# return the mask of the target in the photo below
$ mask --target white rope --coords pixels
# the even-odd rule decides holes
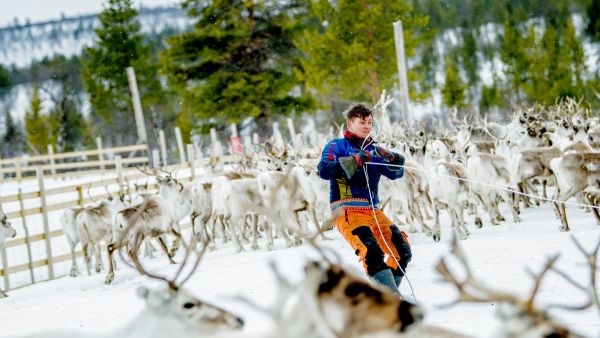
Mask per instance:
[[[369,198],[371,205],[372,210],[375,221],[381,235],[381,237],[388,250],[388,252],[392,254],[390,255],[396,263],[398,267],[398,269],[402,272],[408,283],[415,301],[416,305],[420,305],[418,301],[411,282],[405,270],[401,267],[400,263],[393,254],[394,251],[393,251],[383,235],[383,232],[378,220],[375,210],[375,207],[373,201],[372,191],[370,187],[369,181],[369,177],[367,171],[367,164],[374,162],[366,162],[362,167],[365,175],[367,186],[369,193]],[[374,131],[371,131],[363,141],[361,145],[361,150],[363,150],[367,147],[375,141],[371,138],[369,143],[365,145],[365,140],[366,142]]]
[[[410,288],[413,296],[415,300],[416,305],[420,305],[418,301],[411,282],[405,270],[401,267],[400,263],[393,254],[393,250],[390,247],[388,243],[383,235],[383,232],[377,218],[373,201],[372,193],[369,182],[369,178],[366,165],[364,165],[363,170],[365,174],[367,184],[367,188],[368,188],[373,215],[380,233],[383,241],[389,251],[393,255],[390,255],[394,260],[408,282]]]
[[[503,190],[511,192],[520,195],[555,203],[578,206],[583,207],[587,207],[596,209],[600,209],[600,206],[592,206],[592,205],[573,202],[562,201],[558,200],[530,194],[518,191],[510,188],[502,187],[487,183],[468,179],[455,176],[438,173],[434,172],[429,172],[432,173],[444,177],[451,178],[463,181],[479,184],[494,188],[499,190]],[[420,171],[424,172],[428,172],[426,169],[411,166],[391,164],[370,162],[366,162],[365,165],[373,165],[388,166]]]

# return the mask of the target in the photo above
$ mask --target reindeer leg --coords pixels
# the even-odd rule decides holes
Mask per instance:
[[[588,204],[592,206],[592,208],[591,209],[597,224],[598,225],[600,225],[600,214],[596,205],[594,196],[592,195],[585,194],[585,199]]]
[[[417,220],[421,226],[421,231],[427,235],[427,236],[431,236],[432,234],[432,229],[428,227],[426,223],[424,222],[424,218],[423,213],[424,207],[420,205],[421,204],[415,202],[414,204],[414,208],[416,215]]]
[[[88,243],[84,244],[82,244],[82,251],[87,272],[89,276],[91,276],[90,263],[91,265],[88,249]]]
[[[566,207],[564,203],[558,203],[558,208],[560,215],[561,222],[561,226],[559,228],[560,231],[570,231],[570,229],[567,218],[566,213]],[[572,188],[572,186],[565,191],[567,192],[561,192],[558,197],[559,202],[560,201],[566,201],[570,198],[575,194],[577,190]]]
[[[118,249],[122,246],[115,244],[117,243],[110,243],[107,247],[108,260],[109,264],[109,271],[105,279],[105,283],[108,284],[112,283],[114,279],[114,265],[113,252]]]
[[[258,230],[258,216],[259,215],[256,214],[252,215],[252,223],[253,235],[253,239],[251,248],[254,250],[256,250],[260,248],[258,244],[259,231]]]
[[[171,264],[176,264],[174,260],[173,260],[168,248],[162,237],[163,236],[158,236],[157,239],[159,243],[161,248],[163,251],[167,256]]]
[[[8,296],[4,291],[0,289],[0,299],[3,298],[9,297]]]
[[[72,277],[76,277],[79,273],[79,272],[76,260],[75,248],[77,244],[78,243],[74,243],[70,242],[71,253],[72,263],[72,267],[70,271],[70,276]]]
[[[519,222],[521,221],[515,206],[515,202],[513,198],[509,195],[509,192],[505,191],[500,191],[499,193],[503,201],[507,204],[508,204],[511,209],[513,218],[513,222]]]
[[[459,226],[461,230],[466,237],[470,236],[470,232],[467,227],[464,218],[464,202],[457,204],[455,210],[459,224]]]
[[[316,210],[312,205],[310,208],[310,216],[312,221],[316,228],[318,233],[320,233],[320,236],[322,240],[332,240],[332,239],[328,237],[323,233],[326,231],[325,226],[321,227],[318,221],[318,219],[316,214]]]
[[[181,234],[175,227],[171,227],[171,232],[175,237],[175,241],[174,239],[173,245],[168,255],[171,257],[174,257],[179,249],[181,240]]]
[[[100,242],[99,244],[98,242],[94,244],[94,249],[95,263],[95,269],[96,273],[100,273],[103,267],[100,249]]]
[[[475,216],[474,223],[477,228],[482,228],[483,226],[482,217],[479,210],[478,205],[480,202],[482,206],[484,203],[479,193],[474,193],[474,197],[469,198],[470,203],[474,208],[475,212]]]
[[[439,242],[441,238],[441,229],[439,219],[439,205],[438,203],[434,201],[433,203],[434,219],[433,235],[433,239],[435,242]]]
[[[267,245],[267,249],[270,250],[268,251],[276,249],[274,247],[274,242],[273,225],[269,223],[269,222],[268,218],[264,223],[268,244]]]
[[[232,233],[232,236],[235,242],[238,247],[237,252],[241,252],[245,250],[242,244],[238,235],[237,230],[238,230],[236,224],[240,222],[244,221],[243,217],[232,217],[227,223]]]
[[[542,189],[543,195],[541,195],[545,198],[547,198],[548,194],[547,196],[547,179],[543,179],[542,182],[543,191]]]

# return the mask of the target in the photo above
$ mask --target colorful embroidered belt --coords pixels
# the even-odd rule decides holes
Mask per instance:
[[[372,205],[368,199],[360,198],[348,198],[346,199],[341,199],[334,202],[330,203],[331,210],[334,217],[339,216],[343,210],[360,210],[371,209]],[[374,205],[375,210],[378,210],[378,205]]]

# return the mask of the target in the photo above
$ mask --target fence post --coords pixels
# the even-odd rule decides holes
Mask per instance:
[[[52,144],[48,144],[47,147],[48,154],[50,159],[49,158],[50,164],[51,174],[54,179],[56,175],[56,169],[55,165],[54,152],[53,146]]]
[[[191,180],[192,182],[195,178],[195,156],[194,152],[195,150],[192,144],[187,144],[187,157],[191,173]]]
[[[38,165],[36,172],[38,178],[38,182],[40,194],[40,199],[42,211],[43,224],[44,228],[44,237],[46,246],[46,250],[48,266],[49,279],[54,279],[53,258],[52,254],[51,241],[49,227],[48,213],[46,200],[46,196],[44,184],[44,174],[42,168]]]
[[[298,151],[298,147],[296,139],[296,133],[294,124],[292,119],[291,118],[287,118],[287,123],[288,129],[290,136],[291,143],[294,151],[294,155],[297,159],[297,155],[296,152]]]
[[[17,157],[19,158],[16,158],[16,176],[18,183],[21,183],[21,157]]]
[[[158,169],[160,166],[160,157],[159,152],[157,149],[153,149],[152,151],[153,167],[154,169]]]
[[[22,189],[20,186],[18,189],[18,196],[21,213],[22,224],[24,229],[25,235],[24,239],[27,247],[28,263],[30,272],[30,276],[32,284],[35,284],[35,279],[31,247],[29,239],[29,233],[26,220],[26,216],[23,214],[24,206],[23,198],[22,193]]]
[[[100,136],[96,137],[96,144],[98,152],[98,159],[100,162],[100,169],[101,169],[103,173],[105,168],[104,165],[103,146],[102,142],[102,138]]]
[[[162,165],[165,169],[166,168],[168,164],[167,154],[166,141],[165,135],[163,130],[161,129],[159,132],[159,140],[161,153],[162,161]]]
[[[186,162],[185,155],[184,147],[182,137],[181,131],[179,127],[175,127],[175,132],[176,140],[178,148],[179,155],[180,159],[180,163],[182,163],[182,164]]]
[[[281,134],[279,127],[279,123],[277,122],[273,122],[272,125],[274,140],[274,147],[278,149],[284,149],[285,145],[285,143]]]
[[[122,193],[122,188],[124,184],[123,171],[121,157],[122,156],[119,155],[115,156],[115,167],[117,172],[119,184],[119,189]]]

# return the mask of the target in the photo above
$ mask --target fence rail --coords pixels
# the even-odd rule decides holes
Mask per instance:
[[[39,281],[34,279],[34,270],[48,266],[50,280],[60,276],[53,275],[53,264],[71,260],[71,253],[53,255],[51,239],[65,237],[62,229],[50,230],[48,217],[48,213],[63,210],[70,207],[83,205],[111,195],[116,197],[122,192],[131,195],[130,183],[148,176],[144,173],[131,171],[127,173],[122,173],[117,177],[86,183],[74,184],[55,188],[45,189],[43,184],[44,176],[40,167],[37,172],[41,174],[40,178],[41,183],[38,191],[8,195],[0,197],[0,204],[12,202],[19,202],[21,206],[27,205],[31,200],[40,200],[40,206],[26,208],[6,213],[7,219],[12,220],[21,219],[25,233],[24,237],[8,240],[2,250],[2,269],[0,269],[0,276],[4,281],[4,290],[10,290],[10,275],[30,270],[30,282],[20,286],[29,285]],[[188,175],[179,175],[178,180],[185,182],[195,180],[195,166],[202,163],[207,163],[208,159],[192,162],[182,163],[165,168],[169,171],[190,169]],[[7,255],[7,249],[25,247],[29,253],[27,262],[11,265]],[[28,235],[26,217],[41,215],[44,226],[44,232],[32,235]],[[31,254],[31,245],[37,242],[45,242],[47,247],[45,257],[33,260]],[[71,194],[71,197],[60,197],[60,203],[44,203],[41,199],[50,200],[62,194]],[[90,192],[90,188],[106,187],[106,192],[92,196]],[[153,191],[158,189],[157,183],[152,183],[147,187]],[[82,253],[80,249],[76,253],[76,257],[82,257]],[[84,197],[84,191],[88,191],[88,196]],[[189,227],[190,223],[183,226]]]
[[[112,157],[119,156],[124,153],[134,154],[140,152],[145,156],[129,157],[124,157],[120,160],[123,165],[142,164],[149,164],[148,146],[144,144],[107,148],[61,153],[54,154],[51,150],[48,155],[41,155],[3,159],[0,160],[0,178],[6,180],[15,179],[19,181],[25,178],[35,178],[35,172],[39,167],[46,173],[56,176],[58,171],[63,171],[63,175],[72,173],[72,171],[89,171],[94,168],[99,168],[103,170],[109,167],[116,167],[116,163]],[[88,157],[93,157],[93,159],[88,159]]]

